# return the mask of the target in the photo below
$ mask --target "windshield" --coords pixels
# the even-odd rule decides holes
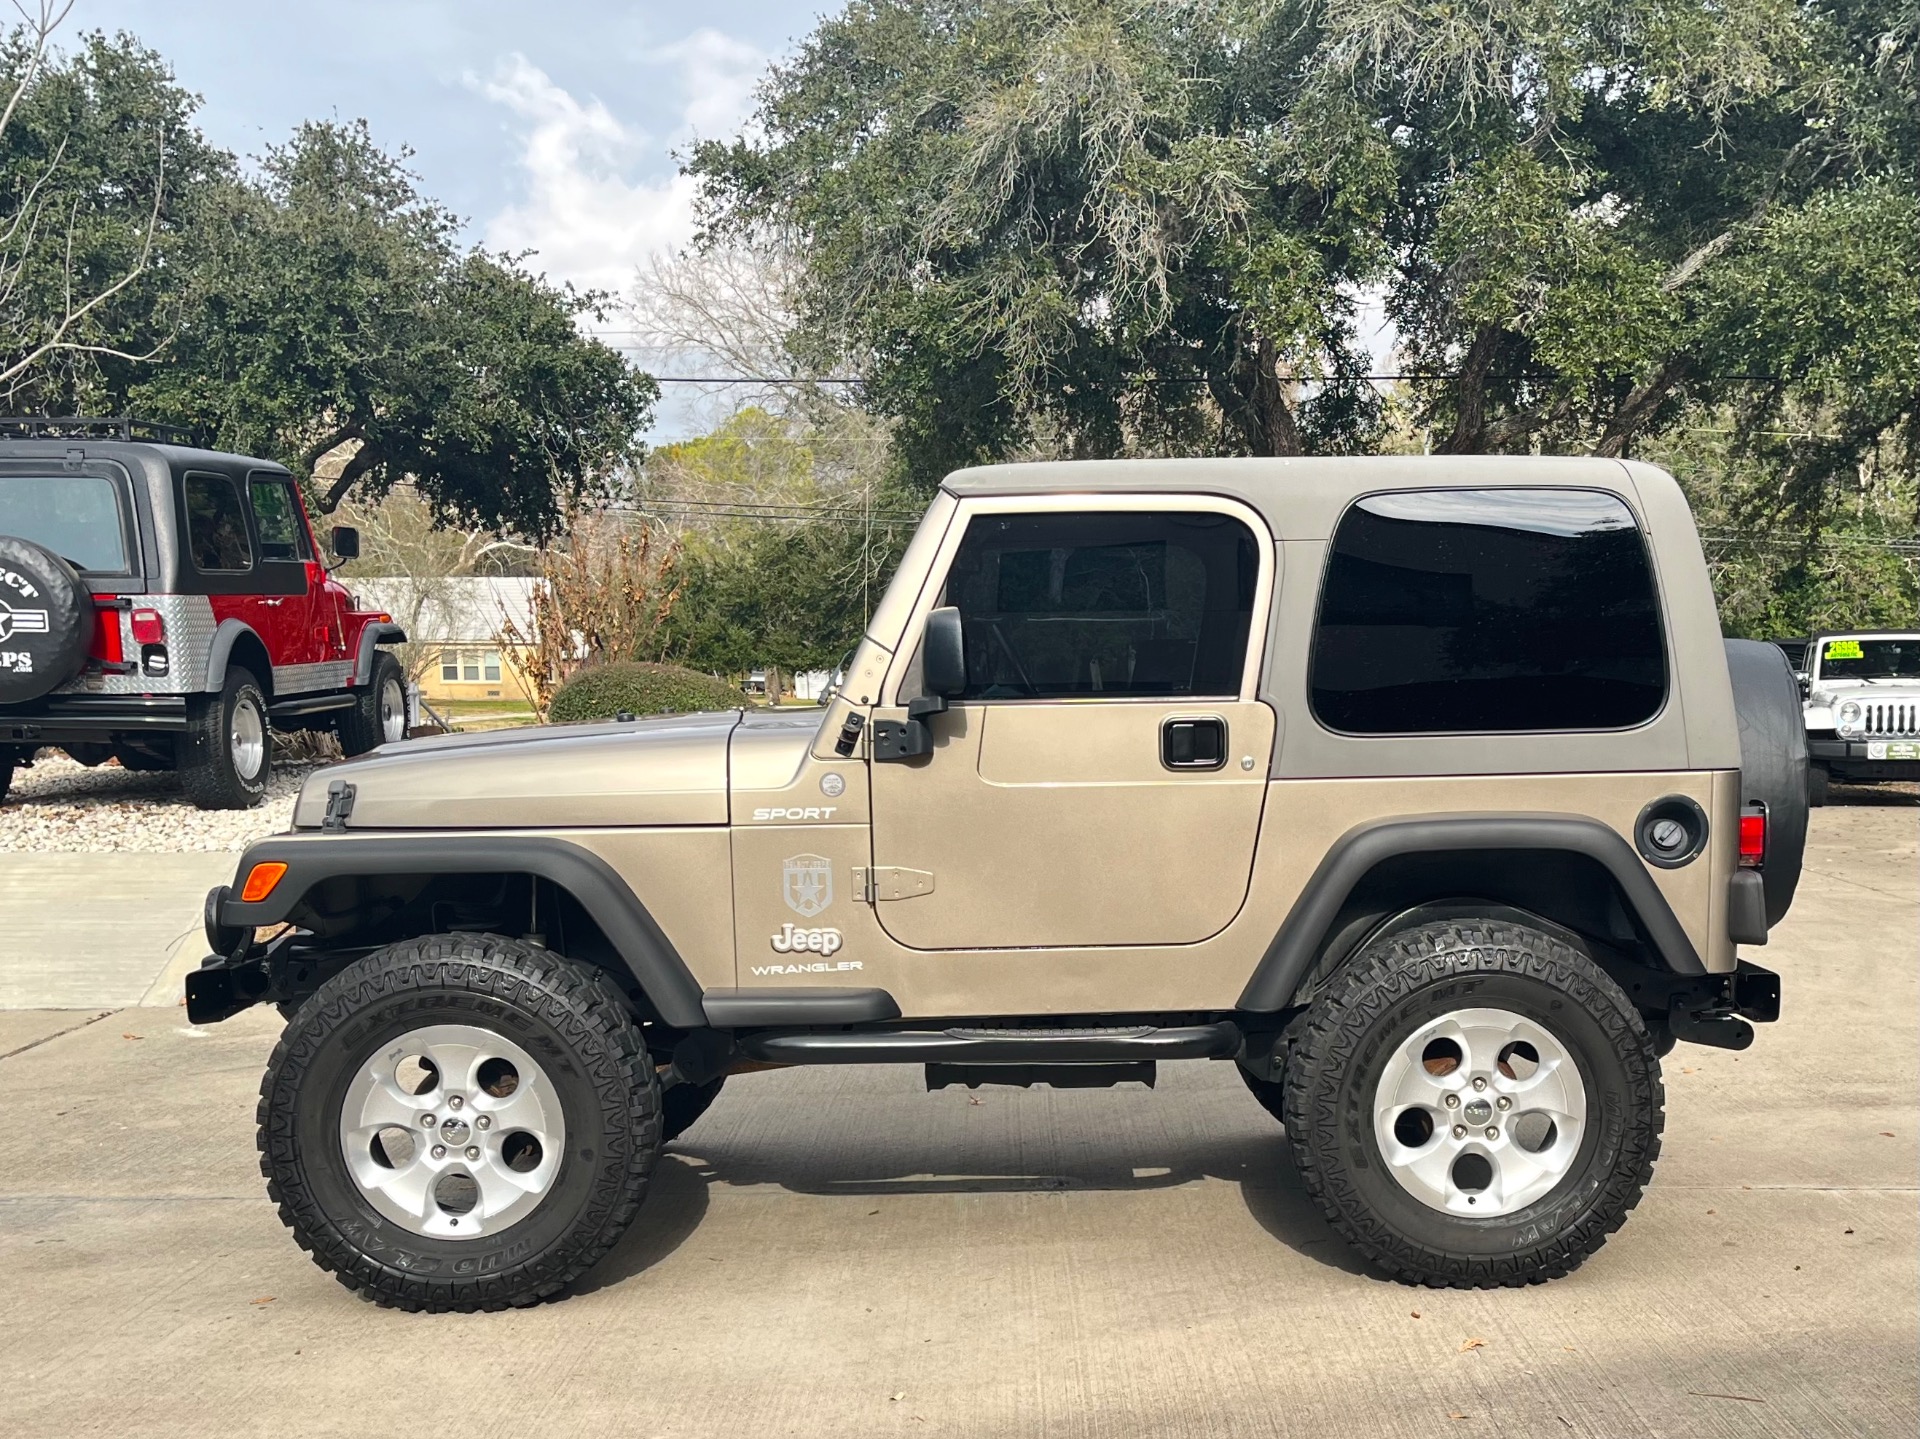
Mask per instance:
[[[0,534],[26,539],[58,554],[80,571],[122,575],[128,571],[126,540],[118,491],[113,481],[101,476],[75,475],[60,476],[0,476]]]
[[[1828,638],[1821,642],[1820,675],[1825,680],[1920,679],[1920,636],[1893,639]]]

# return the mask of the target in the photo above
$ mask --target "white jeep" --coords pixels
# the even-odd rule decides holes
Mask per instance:
[[[1920,779],[1920,632],[1874,632],[1814,635],[1807,643],[1803,660],[1796,666],[1805,698],[1804,715],[1810,749],[1809,798],[1813,805],[1825,804],[1830,781],[1853,783]]]

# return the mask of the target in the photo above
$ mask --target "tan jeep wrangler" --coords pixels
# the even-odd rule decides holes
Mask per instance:
[[[660,1146],[698,1119],[733,1069],[797,1064],[924,1063],[929,1086],[1151,1084],[1159,1060],[1227,1061],[1286,1129],[1303,1183],[1341,1234],[1387,1274],[1423,1284],[1491,1287],[1566,1274],[1618,1227],[1649,1179],[1663,1124],[1659,1058],[1677,1038],[1740,1049],[1778,1012],[1777,976],[1736,957],[1787,910],[1805,837],[1806,756],[1796,683],[1777,648],[1722,641],[1707,572],[1681,491],[1658,469],[1608,459],[1408,459],[1065,462],[963,470],[939,490],[836,695],[823,711],[697,715],[413,741],[315,775],[288,834],[255,844],[207,905],[213,955],[187,985],[195,1023],[273,1001],[290,1017],[262,1085],[259,1141],[270,1192],[302,1246],[349,1287],[408,1309],[490,1309],[551,1296],[606,1253],[637,1214]]]

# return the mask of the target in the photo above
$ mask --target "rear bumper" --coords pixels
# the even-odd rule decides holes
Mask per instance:
[[[100,741],[116,734],[180,733],[187,728],[188,703],[186,695],[87,695],[54,693],[30,704],[0,708],[0,744],[56,745],[68,742]]]

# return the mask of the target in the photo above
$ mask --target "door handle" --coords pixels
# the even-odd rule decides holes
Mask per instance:
[[[1161,761],[1164,767],[1178,771],[1216,771],[1225,765],[1227,749],[1227,727],[1224,719],[1216,716],[1168,718],[1161,726]]]
[[[285,603],[284,598],[263,598],[262,605],[269,607],[279,607]]]

